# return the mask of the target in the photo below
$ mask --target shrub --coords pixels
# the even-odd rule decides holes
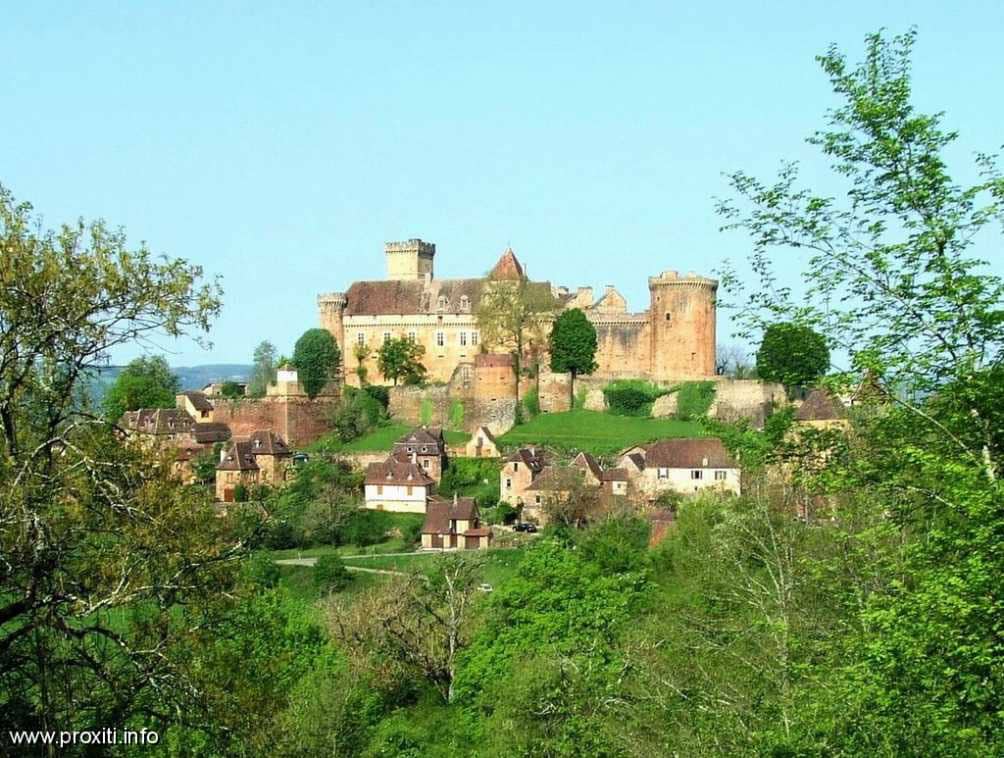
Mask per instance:
[[[790,388],[808,385],[828,370],[830,365],[830,353],[825,338],[807,326],[786,322],[771,324],[765,331],[761,345],[756,355],[756,366],[759,377],[766,381],[779,382]]]
[[[640,380],[617,380],[607,385],[603,390],[609,412],[619,415],[644,417],[650,415],[652,403],[659,397],[668,393],[668,390],[646,381]]]
[[[604,573],[622,573],[641,570],[645,562],[645,555],[650,533],[650,524],[645,520],[636,516],[611,517],[593,525],[577,536],[577,542],[582,558],[600,566]]]
[[[677,390],[677,417],[682,420],[695,420],[705,416],[715,398],[715,383],[710,381],[699,381],[695,382],[684,382]]]
[[[463,430],[464,414],[465,410],[463,402],[459,400],[454,400],[450,406],[449,415],[449,428],[452,430]]]
[[[490,459],[458,458],[450,461],[442,476],[438,491],[444,497],[451,497],[454,493],[463,497],[474,497],[480,506],[494,505],[500,498],[500,488],[499,465],[497,461]]]
[[[352,577],[342,560],[337,554],[327,554],[319,558],[314,566],[313,577],[314,583],[318,590],[325,592],[336,592],[345,588],[350,582]]]
[[[525,393],[522,402],[528,418],[534,417],[540,414],[540,410],[539,393],[537,388],[533,387],[529,391]]]
[[[250,559],[246,568],[246,577],[252,584],[266,588],[272,588],[278,585],[281,577],[280,569],[268,553],[262,552],[256,552]]]
[[[345,386],[342,399],[331,417],[331,421],[338,438],[343,442],[348,442],[364,435],[383,422],[386,418],[386,409],[379,398],[378,393],[371,393],[369,386],[364,390]]]
[[[588,393],[588,388],[584,387],[581,387],[575,392],[574,409],[584,409]]]
[[[326,329],[314,328],[306,331],[297,341],[294,347],[293,362],[296,367],[301,385],[310,398],[315,398],[333,376],[340,363],[340,352],[337,344],[331,334]]]
[[[233,495],[235,502],[247,502],[248,498],[248,492],[247,488],[244,484],[240,483],[235,486]]]
[[[366,385],[363,389],[364,392],[371,397],[379,402],[385,410],[389,407],[389,402],[390,388],[382,385]]]

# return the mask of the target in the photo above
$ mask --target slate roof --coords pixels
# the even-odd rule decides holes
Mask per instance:
[[[846,409],[840,401],[823,389],[813,389],[796,412],[795,417],[796,421],[814,421],[833,420],[846,418]]]
[[[602,479],[604,481],[628,481],[629,478],[627,470],[623,468],[615,468],[613,469],[609,469],[603,472]]]
[[[217,470],[255,471],[259,469],[252,451],[250,440],[233,441],[225,452],[223,458],[216,466]]]
[[[181,394],[188,398],[194,408],[199,411],[211,411],[215,408],[207,396],[207,395],[199,391],[188,391]]]
[[[172,408],[168,409],[140,409],[136,411],[126,412],[120,422],[124,426],[129,429],[146,434],[162,435],[183,433],[191,431],[195,423],[188,413],[180,409]]]
[[[219,422],[209,422],[205,423],[196,423],[193,428],[193,435],[196,441],[201,444],[206,444],[225,441],[231,439],[231,430],[225,423]]]
[[[565,467],[551,466],[544,469],[525,490],[530,491],[549,491],[566,492],[582,485],[585,473],[583,469],[576,467]]]
[[[429,477],[419,466],[408,461],[398,460],[390,456],[386,461],[371,463],[367,468],[365,480],[365,484],[381,485],[388,484],[398,484],[416,486],[426,486],[434,484],[434,480]]]
[[[688,469],[709,468],[738,468],[737,463],[731,458],[720,439],[712,437],[702,438],[681,438],[661,440],[647,447],[644,466],[648,468],[684,468]]]
[[[545,459],[542,451],[529,448],[520,448],[506,459],[507,462],[520,462],[526,465],[534,474],[538,474],[545,466]]]
[[[422,528],[422,533],[441,534],[451,534],[451,521],[458,520],[473,521],[478,518],[478,511],[475,500],[471,498],[459,498],[455,497],[453,501],[437,499],[432,499],[427,503],[426,512],[426,518]],[[470,529],[463,533],[471,535],[478,529]]]
[[[283,457],[291,455],[291,451],[286,443],[280,436],[269,430],[265,431],[256,431],[251,434],[249,440],[254,455],[270,455]]]
[[[415,429],[398,439],[394,444],[394,452],[413,452],[408,449],[413,447],[413,451],[419,454],[425,454],[442,453],[445,447],[445,442],[441,427],[421,427]],[[421,446],[434,448],[422,452]]]
[[[590,454],[585,452],[580,452],[570,465],[590,471],[598,480],[603,480],[603,471],[595,457]]]

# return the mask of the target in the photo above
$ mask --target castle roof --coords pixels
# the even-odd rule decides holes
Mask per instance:
[[[195,422],[187,412],[176,408],[167,409],[142,409],[126,412],[120,422],[123,426],[134,431],[147,434],[160,435],[186,433],[191,431]]]
[[[346,292],[345,316],[438,314],[461,314],[474,313],[478,307],[486,279],[477,278],[460,279],[400,280],[356,281]],[[529,287],[535,296],[550,296],[551,288],[549,282],[530,282]]]
[[[489,279],[500,280],[520,280],[526,278],[525,270],[516,257],[510,246],[508,246],[489,274]]]

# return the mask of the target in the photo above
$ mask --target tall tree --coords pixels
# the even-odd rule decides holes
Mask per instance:
[[[78,399],[83,378],[104,364],[111,349],[206,330],[221,306],[216,282],[202,283],[202,269],[183,260],[155,257],[145,246],[129,247],[122,231],[111,231],[103,222],[77,223],[48,232],[32,217],[30,205],[17,203],[8,190],[0,186],[0,553],[0,688],[7,729],[120,727],[134,714],[173,720],[196,703],[172,656],[173,644],[199,624],[197,617],[227,590],[231,551],[221,537],[222,521],[214,517],[206,496],[171,480],[169,460],[153,460],[136,446],[124,445],[107,422],[82,410]]]
[[[378,368],[385,379],[391,379],[396,387],[400,379],[410,384],[420,383],[426,375],[426,369],[421,360],[425,353],[424,346],[405,337],[388,339],[380,348],[378,354]]]
[[[335,378],[340,362],[340,352],[337,344],[331,334],[326,329],[314,328],[306,331],[297,341],[294,347],[293,362],[297,370],[299,380],[310,399],[316,397],[328,382]]]
[[[825,373],[830,365],[830,354],[824,337],[810,327],[788,322],[770,324],[765,330],[762,341],[756,356],[756,365],[758,376],[765,381],[778,382],[790,387],[808,386]]]
[[[103,398],[103,404],[106,418],[113,423],[118,421],[126,411],[132,411],[142,408],[175,408],[175,397],[179,389],[179,381],[163,356],[138,357],[130,362],[118,376]]]
[[[526,356],[537,352],[546,341],[545,334],[546,325],[552,320],[556,304],[546,285],[531,282],[523,276],[517,279],[489,279],[485,281],[476,313],[483,344],[491,349],[506,351],[512,358],[517,406],[519,409],[519,383]]]
[[[265,396],[268,385],[275,381],[278,364],[277,359],[277,349],[272,343],[266,340],[259,343],[253,353],[253,369],[248,388],[248,394],[253,397]]]
[[[576,376],[591,374],[597,367],[595,356],[597,345],[597,331],[581,309],[574,308],[562,312],[553,325],[549,340],[550,354],[550,366],[553,371],[570,374],[569,393],[569,409],[574,408],[574,384]]]

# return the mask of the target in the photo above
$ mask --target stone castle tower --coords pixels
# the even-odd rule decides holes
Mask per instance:
[[[343,317],[347,301],[346,295],[341,292],[332,292],[318,295],[317,300],[321,327],[329,331],[335,339],[344,360],[346,345],[345,346]]]
[[[433,277],[433,265],[436,249],[435,244],[425,242],[420,239],[410,239],[403,242],[389,242],[385,244],[385,252],[387,267],[387,279],[394,281],[404,281],[430,279]]]
[[[715,375],[716,321],[716,294],[718,281],[691,273],[681,277],[676,271],[665,271],[657,276],[649,278],[650,302],[650,376],[661,379],[670,377],[679,378],[711,377]]]

